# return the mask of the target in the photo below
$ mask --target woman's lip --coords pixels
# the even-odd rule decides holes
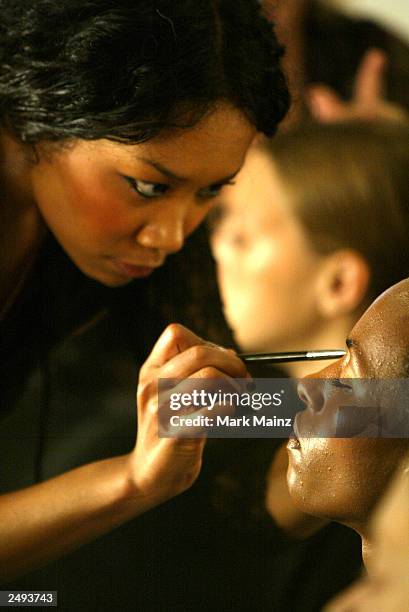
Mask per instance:
[[[140,266],[131,264],[121,261],[117,261],[116,264],[117,267],[122,274],[131,278],[141,278],[149,276],[153,272],[157,266],[153,267],[149,266]]]

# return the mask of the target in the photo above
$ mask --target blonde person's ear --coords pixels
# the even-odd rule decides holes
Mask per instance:
[[[321,316],[328,319],[351,314],[362,305],[368,290],[370,279],[370,269],[368,263],[358,252],[348,249],[335,251],[324,260],[317,282],[317,304]]]

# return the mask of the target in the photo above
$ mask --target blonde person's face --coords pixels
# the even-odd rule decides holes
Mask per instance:
[[[75,264],[88,276],[108,286],[121,286],[136,278],[145,277],[162,264],[168,255],[181,249],[185,239],[199,225],[218,199],[221,189],[238,171],[243,163],[246,151],[256,131],[239,111],[226,104],[221,106],[192,129],[176,131],[137,145],[127,145],[106,140],[87,141],[78,140],[70,147],[42,155],[40,146],[40,161],[31,167],[31,185],[33,198],[45,222]]]
[[[409,609],[409,462],[405,461],[407,465],[396,478],[376,511],[372,525],[373,548],[368,567],[368,576],[364,577],[334,601],[326,608],[326,612],[401,612]]]
[[[226,317],[234,333],[236,340],[243,350],[264,351],[307,347],[309,337],[318,321],[314,289],[320,257],[312,249],[299,222],[292,211],[288,195],[271,159],[257,149],[253,147],[249,152],[244,167],[237,177],[235,186],[223,192],[222,204],[215,219],[211,242],[217,265],[218,280]]]

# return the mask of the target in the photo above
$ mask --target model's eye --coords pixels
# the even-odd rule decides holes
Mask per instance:
[[[144,181],[125,176],[124,177],[134,190],[141,196],[148,199],[156,198],[162,196],[169,189],[169,185]]]
[[[229,182],[215,184],[211,185],[208,187],[201,189],[198,194],[200,198],[205,199],[210,199],[218,196],[225,185],[233,185],[236,183],[233,181],[227,181]]]
[[[339,379],[333,378],[335,379],[330,379],[330,384],[335,387],[340,388],[348,389],[348,390],[352,391],[352,386],[343,382]]]

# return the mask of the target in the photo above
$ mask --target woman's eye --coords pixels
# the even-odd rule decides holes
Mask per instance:
[[[227,185],[235,185],[234,181],[230,181],[225,183],[219,184],[214,184],[200,190],[198,194],[200,198],[205,199],[210,199],[218,196],[223,188]]]
[[[141,196],[148,199],[156,198],[162,196],[168,190],[169,186],[165,184],[149,182],[140,180],[125,176],[124,177],[134,190]]]

